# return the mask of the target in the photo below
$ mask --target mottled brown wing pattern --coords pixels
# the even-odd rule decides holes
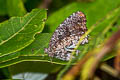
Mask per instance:
[[[47,54],[51,57],[55,57],[62,60],[66,60],[66,61],[70,60],[70,56],[72,52],[76,46],[81,36],[87,31],[86,22],[86,17],[82,12],[78,11],[79,12],[74,13],[64,20],[64,22],[60,24],[58,28],[57,28],[53,34],[53,36],[51,38],[49,45],[49,47],[45,49],[45,53],[49,53]],[[81,43],[82,44],[88,43],[88,37],[87,35]],[[78,50],[75,52],[79,52]]]

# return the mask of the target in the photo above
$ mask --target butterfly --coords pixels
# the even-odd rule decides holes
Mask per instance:
[[[74,13],[64,20],[58,27],[53,34],[50,41],[49,46],[48,48],[45,48],[44,52],[48,54],[50,57],[54,57],[59,59],[67,61],[71,59],[70,58],[72,51],[74,51],[74,49],[78,43],[78,42],[83,34],[85,34],[86,30],[87,32],[86,21],[86,17],[82,12],[78,11]],[[81,45],[87,43],[88,43],[88,36],[87,36],[82,40]],[[81,51],[77,50],[76,49],[76,54],[77,54]]]

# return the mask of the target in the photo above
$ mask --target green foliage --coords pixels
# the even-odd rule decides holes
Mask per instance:
[[[0,62],[1,62],[0,68],[14,64],[19,62],[26,61],[36,61],[49,62],[59,64],[65,65],[64,64],[68,62],[64,61],[66,62],[56,59],[52,59],[52,62],[51,61],[47,54],[44,53],[44,47],[45,49],[48,45],[49,39],[50,41],[51,34],[47,33],[39,33],[41,34],[37,34],[35,37],[35,41],[31,44],[25,48],[18,52],[9,54],[10,55],[3,56],[0,58]]]
[[[85,54],[85,53],[92,49],[96,49],[94,48],[98,47],[98,44],[100,47],[100,42],[102,45],[102,41],[103,43],[106,38],[105,35],[109,30],[111,28],[112,30],[112,26],[114,23],[118,18],[120,10],[120,8],[116,8],[118,9],[113,10],[111,13],[107,14],[102,22],[98,22],[97,25],[94,25],[89,28],[91,29],[89,29],[87,34],[91,35],[90,36],[90,39],[89,44],[85,45],[84,46],[84,47],[79,46],[78,50],[79,49],[81,51],[82,51],[79,55],[77,59],[77,61],[81,59],[81,58],[85,58],[83,57]],[[68,70],[69,66],[70,68],[71,63],[70,60],[69,62],[65,68],[61,71],[57,78],[57,80],[60,80],[62,75],[63,75],[66,70]],[[87,62],[89,63],[89,66],[88,66],[83,70],[85,70],[84,72],[88,71],[86,70],[89,69],[88,67],[90,67],[90,64],[91,66],[93,62],[89,62],[91,63]],[[108,56],[103,59],[105,60],[106,58],[106,61],[109,57],[109,59],[115,55],[110,56],[112,55],[108,55]],[[84,77],[85,76],[89,75],[87,73],[85,74],[83,73]],[[83,79],[81,80],[85,80],[87,79]],[[92,60],[95,61],[95,60],[96,59]],[[95,37],[92,37],[93,36]]]
[[[1,4],[0,11],[0,15],[4,15],[15,16],[22,16],[26,13],[26,9],[24,7],[23,1],[21,0],[0,0],[0,6]]]
[[[50,31],[48,32],[53,32],[60,23],[64,21],[64,19],[74,12],[79,11],[81,11],[85,13],[87,18],[87,27],[89,28],[99,20],[104,17],[107,13],[111,11],[115,8],[118,7],[119,3],[120,5],[120,0],[113,1],[105,0],[96,0],[96,1],[89,3],[75,3],[77,2],[68,5],[55,12],[49,17],[48,18],[47,23],[46,21],[47,29]]]
[[[53,0],[52,5],[53,3],[55,7],[55,4],[60,4],[53,9],[52,10],[53,7],[47,10],[49,15],[47,20],[47,11],[44,9],[32,9],[35,8],[39,7],[42,3],[42,1],[38,0],[33,1],[27,0],[0,0],[0,6],[1,4],[0,11],[0,16],[4,17],[9,16],[10,19],[7,20],[0,23],[0,68],[2,68],[25,61],[35,61],[46,62],[63,65],[68,65],[61,72],[58,76],[57,79],[59,80],[63,74],[70,66],[70,65],[83,58],[86,53],[91,50],[102,45],[112,34],[118,30],[120,23],[119,15],[120,11],[120,0],[115,0],[117,1],[111,0],[97,0],[90,2],[78,2],[76,1],[72,2],[72,0],[67,5],[67,1],[59,1]],[[70,62],[66,61],[64,61],[54,58],[51,59],[48,55],[44,53],[44,49],[48,47],[50,39],[52,35],[55,30],[59,25],[62,22],[70,15],[74,12],[76,12],[77,11],[81,11],[86,14],[87,22],[88,33],[85,33],[89,35],[89,43],[84,45],[78,45],[78,50],[82,51],[81,52],[77,57],[76,55],[76,60]],[[105,61],[115,56],[114,52],[111,53],[113,54],[106,55],[102,61]],[[62,5],[60,9],[59,10],[60,5]],[[26,11],[30,11],[29,13]],[[88,73],[84,73],[82,74],[86,74]]]
[[[34,10],[29,14],[28,14],[22,18],[18,17],[14,18],[12,18],[9,20],[1,24],[0,25],[0,54],[1,52],[0,56],[6,55],[20,50],[24,48],[33,42],[35,38],[34,39],[35,34],[42,31],[44,26],[44,19],[46,19],[46,11],[44,10],[36,10],[38,9]],[[43,16],[40,16],[41,15]]]
[[[46,17],[46,15],[45,10],[33,10],[32,12],[28,14],[23,17],[15,17],[8,20],[0,24],[0,52],[2,57],[0,59],[1,64],[0,67],[3,67],[11,65],[19,62],[26,61],[34,61],[39,60],[37,61],[51,62],[50,59],[47,54],[44,54],[44,48],[48,47],[49,41],[51,37],[52,34],[48,33],[44,33],[38,34],[35,36],[35,34],[42,31],[44,27],[44,20]],[[50,26],[49,27],[50,32],[53,32],[59,23],[64,20],[67,16],[76,11],[79,10],[83,11],[87,16],[88,25],[87,25],[89,29],[87,30],[91,30],[89,39],[89,44],[83,45],[78,48],[81,52],[82,51],[80,55],[79,54],[78,59],[81,59],[83,55],[84,56],[86,52],[97,46],[99,44],[104,41],[105,36],[109,30],[109,29],[114,29],[114,27],[112,28],[112,25],[116,22],[119,15],[119,10],[117,10],[115,9],[120,2],[118,1],[118,3],[111,2],[107,0],[105,2],[103,1],[97,0],[96,2],[88,3],[74,3],[70,4],[64,8],[62,8],[56,12],[51,15],[48,19],[46,24]],[[57,59],[53,59],[51,63],[62,64],[68,63],[66,61],[62,61]],[[94,29],[92,31],[90,26],[94,24],[96,24]],[[101,12],[101,5],[104,5],[104,11],[102,10]],[[112,15],[109,11],[114,10],[114,12]],[[109,6],[114,3],[114,6],[110,7],[107,6]],[[102,18],[102,22],[100,21]],[[106,3],[106,5],[103,4]],[[96,6],[95,8],[93,7]],[[64,16],[63,14],[64,12]],[[59,17],[58,15],[59,13]],[[12,44],[12,48],[11,46]]]
[[[0,6],[1,4],[0,9],[0,15],[6,15],[7,13],[7,9],[6,0],[0,0]]]
[[[26,11],[23,4],[22,0],[7,0],[7,9],[9,16],[21,16],[25,15]]]

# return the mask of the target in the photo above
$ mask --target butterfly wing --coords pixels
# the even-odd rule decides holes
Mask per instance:
[[[54,57],[54,56],[60,59],[65,60],[69,60],[68,56],[71,57],[69,56],[70,54],[77,44],[81,36],[87,31],[86,22],[86,17],[83,13],[78,11],[79,12],[74,13],[71,15],[66,19],[65,19],[63,23],[59,25],[59,27],[54,31],[56,32],[54,32],[49,44],[49,48],[47,50],[48,55],[52,57]],[[88,43],[87,36],[82,42],[81,44],[85,44],[87,41]]]

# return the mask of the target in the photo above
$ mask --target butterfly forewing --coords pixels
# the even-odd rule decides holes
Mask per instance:
[[[78,11],[79,12],[74,13],[64,20],[64,22],[60,24],[53,34],[50,41],[49,46],[49,47],[45,49],[45,52],[48,53],[49,56],[51,57],[55,57],[62,60],[69,60],[70,58],[70,56],[72,52],[76,46],[81,36],[87,31],[86,22],[86,17],[82,12]],[[87,35],[81,43],[82,44],[88,43],[88,37]]]

